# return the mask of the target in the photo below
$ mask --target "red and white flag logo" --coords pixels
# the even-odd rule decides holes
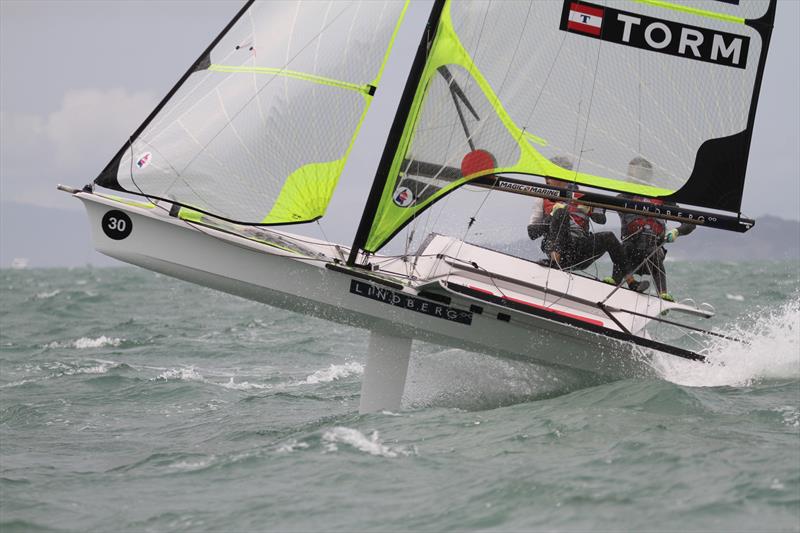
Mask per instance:
[[[567,29],[598,36],[601,34],[601,30],[604,11],[602,8],[585,5],[573,2],[571,3],[567,25]]]

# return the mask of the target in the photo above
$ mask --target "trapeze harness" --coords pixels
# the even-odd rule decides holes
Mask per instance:
[[[663,221],[657,218],[638,215],[632,215],[626,225],[626,231],[627,235],[643,234],[647,234],[659,237],[664,234],[666,227]],[[634,200],[658,206],[664,205],[663,200],[637,197],[634,197]]]
[[[571,202],[566,205],[566,207],[572,222],[579,228],[586,232],[589,231],[591,208],[586,211],[579,209],[579,203]],[[552,216],[553,209],[557,202],[549,199],[544,199],[543,205],[545,216]]]

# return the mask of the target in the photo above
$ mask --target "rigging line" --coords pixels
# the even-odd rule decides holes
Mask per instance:
[[[297,2],[286,46],[285,65],[288,65],[295,58],[290,58],[291,48],[292,43],[299,16],[299,12],[301,7],[301,2]],[[287,105],[291,105],[292,101],[290,95],[288,78],[284,78],[284,95]]]
[[[641,66],[642,62],[641,58],[643,52],[640,50],[637,55],[638,55],[639,76],[638,91],[638,115],[637,119],[638,133],[638,153],[640,156],[642,152],[641,147],[641,129],[642,125],[641,121],[642,89],[642,77]]]
[[[324,229],[320,223],[319,219],[318,219],[315,221],[319,229],[322,234],[325,241],[330,242],[331,242],[329,238],[327,236],[324,230]]]
[[[600,54],[602,47],[602,40],[598,44],[597,59],[596,57],[595,66],[592,87],[590,94],[589,105],[587,111],[586,126],[585,126],[583,138],[580,151],[579,150],[578,157],[577,168],[580,168],[585,147],[585,144],[588,133],[592,107],[595,90],[595,86],[597,81]]]
[[[251,25],[251,31],[253,46],[254,50],[258,50],[257,36],[257,32],[252,10],[248,10],[249,18]],[[267,125],[267,120],[264,114],[262,103],[260,98],[256,98],[256,102],[262,126],[266,129]],[[252,75],[253,85],[253,90],[258,92],[258,77],[254,71]],[[252,53],[250,60],[253,67],[255,67],[256,55]]]
[[[515,59],[520,47],[530,15],[533,3],[532,1],[528,3],[528,7],[526,14],[517,42],[516,42],[514,51],[508,63],[508,67],[496,94],[497,101],[499,101],[502,91],[507,80]]]
[[[492,4],[492,0],[487,3],[487,6],[482,19],[480,28],[475,46],[475,57],[477,57],[477,52],[480,48],[482,37],[484,31],[485,25],[489,10]],[[467,80],[467,89],[469,89],[474,79],[473,72],[473,67],[476,67],[475,63],[473,60],[468,71],[469,76]]]
[[[513,52],[504,76],[497,93],[495,95],[495,100],[499,102],[499,96],[508,78],[513,62],[520,47],[525,32],[524,31],[528,21],[532,5],[532,1],[528,6],[525,19]],[[472,216],[468,225],[463,234],[459,248],[459,253],[468,234],[475,221],[477,216],[484,206],[494,189],[494,185],[487,192],[482,201]],[[455,102],[458,114],[465,132],[469,146],[474,151],[475,147],[464,120],[463,114],[453,92],[452,94]],[[480,48],[480,43],[491,3],[490,1],[485,12],[480,31],[476,45],[476,57],[477,52]],[[474,60],[471,64],[469,82],[473,79],[472,67],[476,66]],[[521,131],[521,135],[524,135],[525,127]],[[494,176],[496,185],[498,177]]]
[[[156,130],[177,110],[182,106],[184,102],[198,90],[211,76],[210,72],[207,69],[203,71],[206,74],[191,89],[176,102],[170,100],[171,108],[166,111],[163,117],[154,118],[154,120],[147,126],[151,130]],[[220,61],[226,62],[229,58],[235,54],[235,50],[234,50],[227,53]],[[195,107],[198,103],[194,103],[186,112],[182,113],[181,117],[187,112]],[[222,84],[226,80],[222,80],[218,85]],[[193,74],[201,72],[202,71],[194,71]],[[251,13],[250,8],[247,13]],[[181,86],[181,90],[185,87]]]
[[[213,208],[216,202],[210,202],[195,190],[189,182],[184,178],[182,173],[178,172],[170,163],[170,166],[176,174],[175,177],[168,187],[165,189],[165,193],[169,191],[179,179],[188,188],[200,199],[208,206]],[[198,155],[204,152],[202,145],[183,123],[180,119],[177,124],[181,126],[187,134],[201,149]],[[225,165],[212,152],[208,154],[221,168],[225,168]],[[241,176],[233,175],[241,180]],[[149,142],[145,141],[144,142],[149,146]]]
[[[530,122],[537,108],[543,94],[546,88],[552,73],[557,63],[561,53],[567,34],[565,33],[562,37],[560,44],[555,57],[546,76],[533,107],[530,112],[526,120],[526,124]]]
[[[316,40],[349,9],[352,3],[344,9],[314,36],[282,67],[284,70],[289,63],[295,59]],[[279,76],[273,74],[273,77],[269,80],[252,96],[248,100],[242,104],[241,108],[234,114],[231,120],[235,119],[249,104],[256,97]],[[184,166],[183,170],[189,167],[199,156],[226,128],[229,124],[225,124],[217,132],[203,147],[199,153],[197,154]],[[288,48],[287,53],[288,56]]]
[[[581,119],[581,110],[583,103],[583,94],[585,83],[585,79],[588,72],[588,67],[582,68],[581,81],[579,87],[580,91],[579,95],[578,108],[576,115],[576,125],[572,151],[574,155],[578,155],[577,142],[579,134]],[[590,51],[590,47],[587,45],[584,49],[584,64],[586,64]],[[562,38],[566,39],[566,35]]]
[[[218,87],[215,90],[221,110],[226,119],[230,125],[231,130],[248,155],[252,158],[254,164],[258,167],[258,161],[255,155],[246,144],[236,128],[233,124],[225,105],[222,95]]]
[[[184,95],[176,102],[170,101],[171,108],[166,111],[163,117],[154,118],[153,122],[147,126],[151,130],[156,130],[162,126],[171,116],[175,111],[180,109],[183,104],[212,77],[211,71],[204,69],[205,76],[200,80]],[[170,122],[170,124],[181,119],[201,103],[208,95],[206,95],[183,111],[180,116]],[[225,55],[220,61],[226,63],[230,57],[234,55],[236,51],[232,50]],[[227,81],[231,77],[229,76],[221,80],[216,84],[215,88],[219,87]],[[247,11],[252,18],[252,9]],[[200,71],[196,71],[193,73],[199,73]],[[181,85],[181,89],[185,88]]]

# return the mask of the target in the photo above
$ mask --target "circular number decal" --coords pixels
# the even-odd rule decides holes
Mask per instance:
[[[108,212],[103,216],[101,224],[104,232],[109,238],[116,240],[122,240],[129,236],[132,230],[132,222],[129,216],[123,212],[118,210],[113,210]]]

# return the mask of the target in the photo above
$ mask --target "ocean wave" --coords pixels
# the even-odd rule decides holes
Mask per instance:
[[[287,453],[292,452],[298,449],[307,449],[310,447],[308,443],[292,439],[280,445],[275,451],[282,453]]]
[[[39,299],[40,300],[53,298],[62,292],[60,289],[55,289],[55,290],[47,292],[42,292],[38,293],[35,295],[35,299]]]
[[[80,349],[86,349],[106,347],[106,346],[117,347],[126,339],[102,336],[97,338],[93,338],[83,337],[76,340],[64,343],[56,341],[46,344],[42,347],[46,349],[71,348]]]
[[[65,370],[59,375],[80,375],[105,374],[115,368],[119,368],[128,365],[121,364],[111,361],[95,361],[99,364],[84,367],[79,366]]]
[[[326,431],[322,436],[322,440],[326,442],[325,450],[329,452],[337,452],[339,443],[348,445],[360,451],[365,452],[371,455],[392,458],[411,455],[411,453],[402,447],[390,447],[385,445],[380,441],[378,431],[373,431],[370,437],[368,437],[356,429],[349,428],[340,426]]]
[[[357,362],[349,362],[344,364],[338,365],[332,364],[326,369],[319,370],[306,377],[304,383],[309,384],[317,384],[330,382],[348,377],[352,375],[359,375],[363,374],[364,369],[363,365]]]
[[[800,380],[800,299],[787,303],[778,309],[749,317],[743,326],[735,325],[722,332],[730,336],[748,340],[747,344],[722,338],[712,342],[701,351],[707,358],[707,364],[702,365],[668,356],[657,356],[654,360],[654,366],[663,378],[680,385],[693,386],[751,386],[763,380],[780,379]]]
[[[246,381],[236,382],[232,375],[227,382],[222,382],[207,378],[195,369],[195,367],[171,368],[163,371],[158,376],[150,379],[153,381],[174,381],[197,382],[220,387],[227,389],[240,391],[270,389],[271,385],[252,383]]]
[[[227,383],[214,383],[228,389],[241,391],[248,390],[259,390],[268,389],[272,387],[269,385],[255,383],[251,383],[246,381],[239,382],[235,382],[232,376]]]
[[[797,407],[789,406],[784,406],[775,410],[782,415],[784,425],[789,427],[800,428],[800,411]]]
[[[161,373],[155,378],[152,379],[155,381],[187,381],[206,382],[206,379],[192,367],[186,368],[177,368],[169,369]]]

